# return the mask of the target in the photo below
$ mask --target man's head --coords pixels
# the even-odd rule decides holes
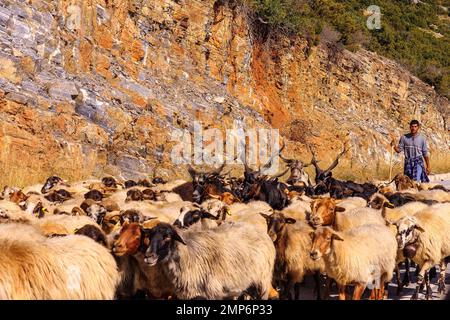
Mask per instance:
[[[412,134],[416,134],[419,130],[420,126],[420,124],[418,120],[412,120],[410,123],[410,131]]]

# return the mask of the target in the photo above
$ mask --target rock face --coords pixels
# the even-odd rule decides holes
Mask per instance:
[[[240,120],[247,127],[277,128],[287,142],[286,155],[308,161],[310,157],[305,144],[311,144],[325,165],[342,147],[343,140],[350,143],[351,151],[336,172],[342,176],[351,175],[362,178],[381,176],[389,161],[388,141],[390,133],[397,135],[406,130],[410,118],[417,118],[423,122],[423,129],[429,140],[433,157],[449,168],[448,151],[449,102],[395,63],[373,53],[362,51],[356,53],[332,50],[325,45],[310,48],[305,40],[276,35],[251,21],[240,7],[231,1],[189,0],[154,0],[150,1],[100,0],[85,1],[3,0],[0,6],[0,184],[24,185],[41,181],[50,174],[59,174],[65,178],[77,180],[107,174],[131,178],[155,174],[168,178],[185,176],[187,170],[170,162],[170,152],[175,143],[169,134],[178,128],[192,130],[194,120],[200,121],[204,128],[230,129],[234,120]]]

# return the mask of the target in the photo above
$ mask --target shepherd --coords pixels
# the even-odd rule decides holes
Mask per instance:
[[[403,151],[405,156],[404,169],[404,174],[418,182],[429,182],[428,174],[430,174],[430,162],[428,152],[428,148],[425,136],[419,132],[420,124],[418,120],[412,120],[410,123],[410,133],[404,134],[401,138],[397,146],[395,144],[395,140],[392,140],[391,145],[398,154]]]

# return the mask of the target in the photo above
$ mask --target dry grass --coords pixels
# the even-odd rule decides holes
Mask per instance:
[[[41,168],[37,166],[32,168],[20,166],[21,162],[20,155],[11,152],[8,156],[8,161],[5,161],[5,157],[0,157],[0,188],[6,185],[10,186],[23,187],[44,182],[50,175],[57,175],[72,182],[92,177],[87,171],[72,171],[67,169],[62,165],[51,168]],[[357,181],[361,182],[377,180],[387,180],[389,176],[389,163],[368,163],[366,167],[359,164],[352,163],[347,159],[342,159],[337,167],[333,171],[334,176],[340,179]],[[432,156],[431,160],[432,172],[433,174],[450,172],[450,155],[442,153]],[[116,172],[111,172],[106,167],[102,169],[91,171],[94,176],[100,177],[109,174],[115,175]],[[403,171],[403,160],[396,162],[393,168],[392,176]],[[233,166],[226,170],[232,169],[231,176],[238,176],[242,175],[242,166]],[[174,173],[171,178],[176,179],[176,178],[189,179],[187,173],[182,171],[173,171]],[[311,177],[314,177],[314,170],[312,166],[305,169]],[[281,162],[279,172],[285,169]],[[280,180],[285,180],[288,175],[286,175]],[[328,163],[319,164],[326,167]]]
[[[342,159],[333,171],[333,176],[339,179],[356,181],[361,182],[379,180],[387,180],[389,177],[389,163],[381,162],[368,163],[365,167],[359,164],[352,163],[347,159]],[[431,155],[431,162],[432,174],[446,173],[450,172],[450,154],[441,153],[436,155]],[[403,158],[394,162],[392,173],[392,178],[398,173],[403,172]],[[306,169],[306,170],[312,178],[314,175],[314,169],[311,167]],[[329,163],[320,164],[320,165],[326,167]]]

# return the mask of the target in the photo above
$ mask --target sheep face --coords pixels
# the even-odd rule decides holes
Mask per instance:
[[[98,228],[93,225],[86,225],[81,228],[75,231],[75,234],[80,235],[84,235],[92,239],[98,243],[104,246],[106,246],[107,245],[105,236],[104,235],[99,228]]]
[[[128,210],[121,212],[120,218],[120,222],[123,226],[126,223],[138,223],[143,221],[143,217],[141,213],[140,212],[136,210],[131,209],[129,210]]]
[[[128,181],[125,181],[124,185],[126,189],[136,186],[137,186],[137,183],[135,181],[131,180],[126,180]]]
[[[143,194],[140,190],[136,189],[132,189],[128,191],[127,192],[127,196],[125,200],[125,202],[134,201],[141,201],[144,199],[144,195]]]
[[[406,190],[411,188],[415,188],[417,187],[415,182],[410,178],[407,176],[403,174],[397,174],[394,179],[395,184],[398,191]]]
[[[367,206],[371,208],[376,209],[378,210],[382,208],[383,204],[386,202],[388,202],[388,199],[382,195],[380,194],[374,193],[369,199]]]
[[[95,201],[101,201],[103,198],[103,194],[99,190],[93,189],[86,193],[84,196],[85,199],[91,199]]]
[[[106,187],[113,188],[117,188],[117,183],[115,179],[111,177],[104,177],[103,179],[102,177],[102,182]]]
[[[311,204],[311,212],[309,220],[309,223],[315,228],[322,225],[333,225],[336,213],[337,212],[341,212],[345,211],[345,208],[340,207],[336,205],[335,199],[331,198],[321,198],[314,200]]]
[[[48,212],[46,208],[44,208],[43,204],[42,206],[42,202],[38,202],[34,208],[32,213],[39,218],[43,218],[47,213]]]
[[[297,221],[295,219],[287,217],[282,213],[280,212],[276,212],[269,216],[268,214],[260,213],[266,220],[267,224],[267,231],[269,236],[273,242],[276,242],[285,228],[286,224],[293,224]]]
[[[342,241],[343,239],[340,234],[329,227],[319,227],[313,232],[311,232],[312,241],[312,245],[310,253],[310,257],[314,260],[317,260],[321,258],[330,254],[332,250],[332,240],[338,240]]]
[[[397,233],[396,240],[397,238],[398,249],[404,249],[407,245],[412,243],[416,240],[418,236],[418,232],[423,232],[425,231],[419,224],[416,218],[412,216],[405,216],[395,223],[397,227]]]
[[[102,225],[103,219],[107,212],[106,208],[105,208],[101,205],[97,204],[93,204],[87,208],[86,211],[87,215],[94,220],[97,224]]]
[[[128,224],[125,224],[122,228],[120,232],[118,239],[114,242],[112,250],[114,255],[118,256],[131,255],[137,253],[141,244],[141,238],[142,234],[141,229],[138,223],[132,223]]]
[[[159,177],[155,177],[152,181],[153,184],[165,184],[168,182],[163,179],[164,178]]]
[[[150,266],[154,266],[159,262],[163,262],[175,248],[176,241],[186,245],[186,244],[182,238],[175,229],[174,227],[169,224],[165,223],[159,223],[157,226],[149,230],[149,235],[150,243],[148,248],[145,253],[145,257],[144,261]]]
[[[368,202],[367,205],[369,207],[378,210],[384,207],[390,208],[394,208],[394,205],[391,203],[389,201],[384,195],[377,193],[375,193],[370,197]]]
[[[157,198],[157,196],[156,192],[150,189],[146,189],[142,191],[142,196],[143,200],[151,200],[153,201],[160,200],[161,197]]]
[[[52,176],[48,178],[45,183],[41,190],[41,193],[44,194],[48,192],[55,186],[58,184],[63,183],[63,181],[60,177],[56,176]]]
[[[142,186],[148,188],[152,187],[152,184],[146,179],[142,179],[140,180],[139,180],[137,184],[140,186]]]
[[[111,213],[107,213],[104,218],[103,220],[102,227],[103,231],[107,234],[110,234],[117,226],[117,228],[120,227],[120,218],[121,216],[119,212],[115,212]]]
[[[180,211],[180,215],[174,223],[175,226],[182,228],[187,228],[192,225],[196,223],[202,219],[207,219],[218,220],[218,217],[217,217],[206,211],[201,209],[191,210],[187,207],[183,207]]]
[[[59,189],[59,190],[51,192],[51,193],[43,197],[46,199],[51,202],[59,202],[61,203],[71,198],[72,197],[70,193],[67,191],[63,189]]]
[[[9,198],[10,201],[20,205],[22,203],[28,199],[28,196],[24,194],[21,190],[16,190],[18,191],[12,191],[14,192],[10,193]]]

